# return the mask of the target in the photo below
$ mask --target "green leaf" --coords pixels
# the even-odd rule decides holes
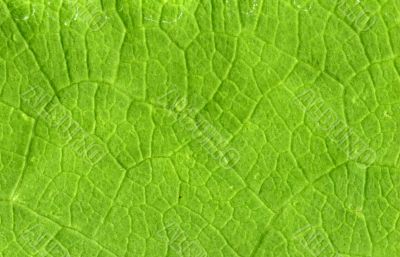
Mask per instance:
[[[0,7],[0,257],[49,256],[97,257],[142,256],[283,257],[287,256],[374,257],[398,256],[400,249],[400,103],[400,30],[398,1],[233,0],[91,1],[71,0],[42,1],[36,0],[3,0]]]

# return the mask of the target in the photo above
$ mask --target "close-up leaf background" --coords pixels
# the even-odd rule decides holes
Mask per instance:
[[[400,252],[400,2],[396,0],[141,0],[1,0],[0,5],[0,257],[163,257],[286,257],[399,257]]]

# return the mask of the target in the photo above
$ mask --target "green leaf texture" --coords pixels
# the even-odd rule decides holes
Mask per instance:
[[[164,256],[185,257],[399,257],[400,251],[400,2],[396,0],[150,0],[1,0],[0,5],[0,257],[160,257]]]

